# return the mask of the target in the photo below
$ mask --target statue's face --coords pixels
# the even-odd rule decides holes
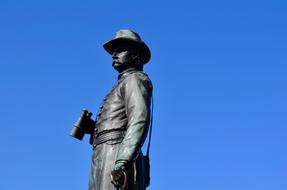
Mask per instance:
[[[112,65],[116,70],[120,72],[129,67],[133,64],[133,56],[129,49],[130,48],[124,47],[120,48],[118,48],[112,55],[113,62]]]

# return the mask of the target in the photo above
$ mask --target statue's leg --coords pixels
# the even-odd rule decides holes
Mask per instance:
[[[92,157],[91,168],[89,180],[89,190],[100,190],[100,182],[101,170],[102,164],[103,164],[99,158],[100,158],[100,153],[102,152],[101,147],[96,147],[96,148],[93,152]]]
[[[110,144],[104,143],[99,145],[95,148],[95,149],[93,153],[92,160],[90,177],[89,182],[89,190],[116,190],[114,186],[111,182],[111,175],[110,177],[111,172],[114,167],[117,154],[119,146],[119,144]]]
[[[111,175],[110,177],[111,172],[114,168],[115,163],[117,156],[118,148],[119,150],[120,143],[113,144],[112,141],[108,143],[100,144],[94,150],[92,158],[91,171],[89,183],[89,190],[117,190],[111,182]],[[127,185],[126,189],[131,190],[145,190],[144,185],[144,168],[142,156],[141,152],[135,163],[128,169],[127,174]]]

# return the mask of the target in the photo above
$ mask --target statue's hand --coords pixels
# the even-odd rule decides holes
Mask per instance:
[[[126,169],[123,163],[119,163],[117,164],[116,164],[114,169],[111,173],[111,181],[115,186],[116,187],[122,187],[124,185],[125,181],[125,173]]]
[[[93,135],[93,134],[95,127],[95,121],[93,119],[89,118],[84,118],[86,119],[85,122],[85,133]]]

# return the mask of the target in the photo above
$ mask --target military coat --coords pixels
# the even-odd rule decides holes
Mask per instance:
[[[105,98],[97,116],[94,135],[94,147],[89,185],[89,190],[114,190],[115,188],[111,181],[110,175],[116,163],[123,162],[128,166],[127,173],[128,182],[126,188],[130,190],[145,190],[144,180],[145,172],[143,158],[141,151],[141,148],[146,138],[150,120],[150,108],[152,92],[152,84],[148,76],[142,71],[134,69],[129,69],[120,74],[119,74],[117,83]],[[109,133],[113,131],[122,131],[123,135],[122,138],[113,138],[101,144],[95,144],[96,139],[102,134]]]

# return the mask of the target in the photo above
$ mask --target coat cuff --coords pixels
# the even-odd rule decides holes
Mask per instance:
[[[127,165],[128,163],[128,161],[126,160],[118,160],[114,163],[116,164],[120,164]]]

